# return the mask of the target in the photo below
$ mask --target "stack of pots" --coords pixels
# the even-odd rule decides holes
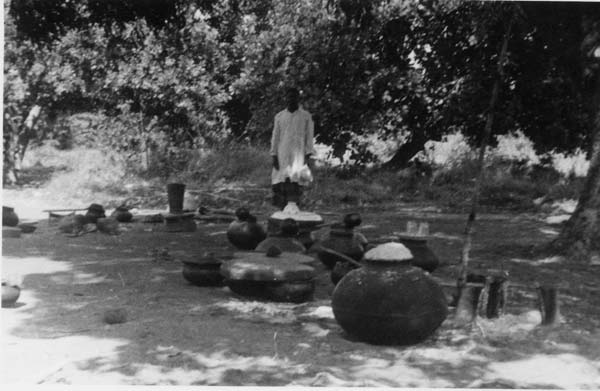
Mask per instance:
[[[290,202],[283,211],[279,211],[274,213],[268,218],[267,227],[269,234],[277,234],[281,232],[285,220],[290,219],[295,220],[298,225],[298,230],[297,239],[308,249],[312,246],[313,240],[311,233],[319,229],[323,225],[323,220],[321,216],[311,212],[299,211],[295,203]]]
[[[303,253],[307,250],[304,245],[297,238],[299,231],[298,223],[294,219],[288,218],[283,221],[281,225],[281,231],[278,233],[272,233],[256,247],[256,251],[266,252],[270,248],[274,246],[284,252]]]

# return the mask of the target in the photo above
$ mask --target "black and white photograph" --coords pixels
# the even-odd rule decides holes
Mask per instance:
[[[30,388],[215,387],[291,387],[433,389],[600,389],[600,1],[332,0],[3,0],[3,118],[0,383],[13,389]]]

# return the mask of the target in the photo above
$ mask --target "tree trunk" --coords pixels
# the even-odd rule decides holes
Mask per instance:
[[[41,107],[35,104],[29,111],[24,123],[18,124],[11,120],[10,115],[5,113],[4,117],[3,132],[4,132],[3,139],[3,184],[9,184],[13,185],[18,183],[19,179],[22,161],[30,141],[35,135],[35,126],[41,114]]]
[[[587,177],[576,208],[572,216],[565,224],[559,236],[553,243],[553,247],[561,253],[566,254],[574,260],[585,261],[600,260],[600,108],[597,107],[593,126],[592,151],[590,158],[590,165]],[[600,78],[599,76],[596,88],[597,102],[600,102]]]
[[[383,165],[384,168],[395,169],[404,168],[408,165],[409,161],[412,157],[423,149],[428,138],[421,134],[418,135],[414,134],[410,141],[400,146],[392,158]]]

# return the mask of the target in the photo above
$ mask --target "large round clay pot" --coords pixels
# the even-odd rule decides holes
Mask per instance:
[[[409,259],[390,260],[366,259],[364,267],[349,272],[338,283],[333,293],[332,302],[333,313],[337,321],[346,332],[366,342],[377,344],[401,345],[418,343],[432,334],[446,318],[448,312],[446,299],[441,287],[423,270],[411,265]]]
[[[118,207],[112,212],[111,217],[115,218],[118,222],[126,223],[131,221],[133,217],[133,214],[125,207],[119,206],[121,207]]]
[[[232,222],[229,226],[227,232],[228,240],[236,247],[243,250],[254,250],[260,242],[262,242],[266,237],[266,233],[262,226],[256,222],[256,218],[249,213],[247,209],[243,208],[239,208],[236,212],[237,220]]]
[[[14,227],[18,225],[19,219],[17,215],[14,211],[14,208],[10,207],[3,206],[2,219],[2,225],[5,226]]]
[[[20,295],[20,288],[15,285],[10,285],[2,281],[2,307],[10,307],[14,306]]]
[[[435,254],[427,245],[428,237],[402,235],[398,237],[399,241],[409,249],[413,255],[412,265],[419,267],[429,272],[433,272],[440,264],[440,260]]]
[[[222,262],[221,273],[225,279],[225,282],[231,291],[239,295],[254,298],[285,302],[303,302],[311,299],[315,288],[314,278],[315,274],[314,268],[308,265],[313,261],[311,257],[295,253],[284,253],[271,257],[259,252],[249,252],[245,253],[235,253],[235,259]]]

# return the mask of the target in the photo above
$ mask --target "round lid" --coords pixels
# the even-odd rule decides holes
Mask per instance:
[[[408,261],[413,259],[413,256],[411,252],[407,247],[400,243],[390,242],[379,245],[372,249],[366,252],[364,256],[366,260],[370,261],[393,262],[403,262]]]
[[[248,257],[238,258],[236,252],[236,258],[223,262],[221,266],[221,273],[226,279],[235,280],[268,281],[275,281],[279,282],[308,280],[315,277],[315,269],[312,267],[294,260],[287,259],[283,254],[291,254],[282,252],[282,256],[274,257],[269,257],[260,253],[254,253],[258,255]],[[241,256],[246,254],[239,254]],[[302,254],[292,254],[296,255]]]
[[[284,220],[290,218],[297,221],[307,221],[322,222],[323,220],[321,216],[315,213],[303,211],[300,211],[296,204],[290,201],[283,211],[279,211],[274,213],[271,218],[279,220]]]

